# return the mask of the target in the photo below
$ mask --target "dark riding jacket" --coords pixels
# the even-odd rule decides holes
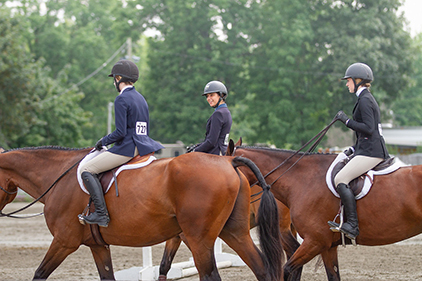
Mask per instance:
[[[229,139],[229,135],[232,123],[232,119],[231,114],[226,104],[220,104],[215,110],[208,120],[206,127],[206,135],[205,140],[196,147],[195,151],[203,152],[218,155],[226,155],[227,147]]]
[[[354,146],[355,151],[354,155],[359,155],[380,158],[387,159],[389,156],[382,133],[380,118],[380,109],[375,99],[368,89],[365,88],[359,95],[353,110],[353,119],[350,119],[346,126],[355,131],[357,140]]]
[[[148,105],[144,97],[132,87],[126,87],[116,98],[114,102],[115,112],[115,131],[103,138],[101,143],[105,146],[114,143],[115,145],[107,151],[124,156],[134,157],[135,146],[136,146],[140,155],[145,155],[159,150],[165,148],[160,144],[149,137],[149,112]]]

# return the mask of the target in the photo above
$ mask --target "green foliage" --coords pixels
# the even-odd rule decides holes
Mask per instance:
[[[0,41],[0,84],[3,89],[0,93],[0,146],[7,148],[12,148],[24,146],[49,145],[78,146],[86,145],[82,136],[83,128],[87,122],[89,114],[82,111],[78,103],[84,95],[72,91],[66,92],[59,82],[68,82],[64,78],[59,76],[54,80],[49,76],[50,70],[46,68],[44,59],[35,60],[26,43],[26,39],[23,35],[27,33],[29,23],[21,16],[10,17],[8,9],[1,7],[0,27],[2,34]]]
[[[413,62],[414,72],[412,76],[412,82],[409,88],[402,92],[400,98],[393,103],[392,107],[394,119],[394,124],[400,126],[421,126],[422,122],[422,97],[421,93],[422,77],[422,34],[420,34],[414,38],[412,47],[415,55],[411,57]]]
[[[242,137],[246,143],[263,143],[297,149],[328,124],[338,110],[343,110],[350,115],[356,98],[348,92],[341,79],[347,66],[354,62],[364,62],[372,67],[375,77],[372,91],[384,110],[383,117],[389,117],[389,110],[393,108],[395,120],[403,125],[419,125],[421,121],[422,101],[418,96],[417,87],[421,81],[420,37],[416,38],[413,47],[409,34],[403,30],[404,19],[396,13],[402,1],[396,0],[360,0],[356,1],[306,0],[289,1],[209,0],[93,0],[77,1],[55,0],[21,0],[11,11],[0,3],[0,84],[4,90],[0,92],[0,145],[8,147],[52,144],[70,146],[85,146],[94,144],[96,140],[106,134],[107,104],[113,101],[117,93],[108,74],[115,61],[129,54],[139,57],[140,79],[135,86],[146,98],[150,106],[151,137],[165,143],[180,140],[188,144],[200,141],[204,136],[206,122],[213,110],[201,95],[205,84],[212,80],[221,80],[229,90],[227,101],[233,117],[232,139]],[[148,38],[142,35],[145,30],[154,30],[155,36]],[[132,50],[125,44],[128,37],[134,42]]]

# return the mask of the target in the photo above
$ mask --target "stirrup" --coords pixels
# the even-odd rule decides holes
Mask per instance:
[[[344,222],[343,215],[344,207],[345,206],[341,205],[340,210],[339,214],[338,212],[337,214],[333,220],[334,221],[328,221],[328,223],[332,232],[339,233],[341,234],[342,246],[345,247],[346,247],[345,239],[345,235],[341,230],[341,228]],[[356,243],[354,239],[352,240],[351,238],[353,246],[356,246]],[[339,217],[340,223],[336,223],[335,220],[336,222],[337,217]]]
[[[328,221],[328,226],[329,224],[330,228],[331,231],[336,233],[341,232],[340,228],[341,228],[344,222],[343,215],[344,206],[342,205],[341,204],[340,211],[341,212],[337,213],[337,214],[333,220],[334,221]],[[335,222],[338,217],[340,221],[340,223],[337,223]]]
[[[80,224],[85,225],[86,225],[86,222],[84,218],[86,216],[89,214],[89,210],[90,204],[91,202],[89,202],[87,206],[85,208],[81,214],[78,214],[78,219]],[[91,199],[89,200],[91,201]]]

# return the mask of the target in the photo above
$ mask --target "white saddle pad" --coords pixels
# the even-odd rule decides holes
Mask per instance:
[[[102,153],[108,150],[104,149],[100,151],[94,150],[87,155],[85,157],[80,163],[78,166],[77,173],[77,179],[80,187],[85,193],[89,194],[84,185],[81,177],[80,168],[81,164],[82,164],[90,160],[101,153]],[[150,156],[147,161],[141,162],[142,163],[128,164],[122,165],[115,173],[116,177],[118,176],[121,171],[132,169],[136,169],[147,166],[148,165],[158,158],[151,156]],[[112,177],[112,178],[105,192],[106,194],[114,182],[114,177]]]
[[[373,179],[374,175],[383,175],[391,173],[397,170],[404,165],[400,164],[397,160],[393,164],[385,169],[378,171],[374,171],[372,170],[368,171],[366,176],[365,177],[364,185],[360,193],[355,196],[356,200],[363,198],[369,191],[372,186]],[[338,155],[329,168],[326,175],[326,182],[330,190],[336,197],[340,198],[339,194],[336,192],[335,188],[332,183],[332,172],[336,164],[341,161],[347,157],[345,153],[342,152],[338,154]]]

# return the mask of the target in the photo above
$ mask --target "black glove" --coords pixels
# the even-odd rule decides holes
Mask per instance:
[[[196,147],[200,145],[199,144],[196,144],[186,147],[186,151],[187,149],[186,153],[188,153],[193,152]]]
[[[349,119],[349,117],[342,111],[340,111],[336,114],[335,119],[339,120],[345,124],[346,124],[346,123]]]
[[[96,150],[101,151],[103,148],[102,142],[102,138],[99,140],[98,140],[94,147]]]
[[[345,156],[349,156],[353,154],[354,153],[354,149],[351,147],[347,148],[349,149],[344,150],[344,153],[347,155]]]

